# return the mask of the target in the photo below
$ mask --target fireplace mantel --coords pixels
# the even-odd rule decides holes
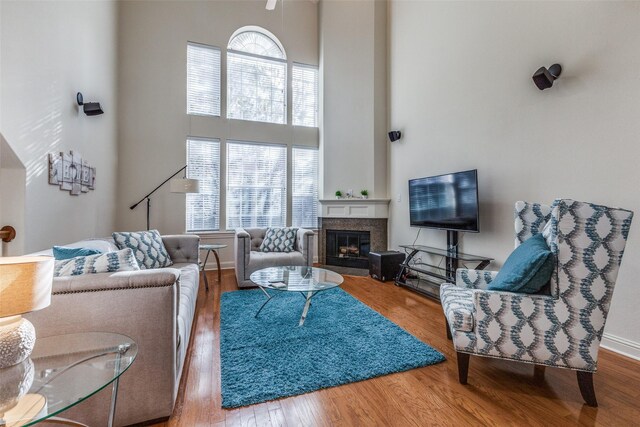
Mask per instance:
[[[320,217],[325,218],[379,218],[386,219],[389,215],[389,205],[390,199],[359,199],[354,198],[350,199],[323,199],[319,200],[321,207]]]

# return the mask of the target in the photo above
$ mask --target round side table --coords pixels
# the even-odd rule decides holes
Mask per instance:
[[[221,270],[219,256],[217,250],[225,248],[229,245],[223,244],[200,244],[198,248],[202,251],[207,251],[204,262],[202,263],[200,271],[203,273],[205,283],[206,291],[210,290],[207,277],[205,269],[210,253],[213,252],[216,260],[217,265],[218,277],[218,282],[221,283]]]

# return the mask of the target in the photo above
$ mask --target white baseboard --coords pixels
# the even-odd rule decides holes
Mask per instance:
[[[632,358],[636,360],[640,360],[640,343],[635,342],[630,340],[606,333],[604,333],[602,338],[601,345],[602,347],[625,356]]]

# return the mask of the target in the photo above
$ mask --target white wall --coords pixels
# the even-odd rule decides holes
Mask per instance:
[[[24,239],[24,251],[30,252],[87,237],[108,235],[114,228],[116,157],[116,54],[117,4],[111,1],[73,1],[41,2],[3,0],[0,21],[0,69],[1,113],[0,132],[26,168],[26,189],[14,190],[26,195],[23,229],[18,230],[19,238]],[[48,152],[78,150],[97,170],[96,190],[77,197],[48,184]],[[100,101],[106,114],[89,118],[79,111],[75,103],[75,93],[82,90],[87,101]],[[12,203],[11,199],[3,199],[2,203]],[[21,194],[16,194],[16,201],[20,200]]]
[[[321,88],[322,97],[321,112],[321,198],[333,198],[336,190],[344,191],[352,189],[356,195],[365,188],[373,198],[387,198],[386,83],[386,21],[387,3],[383,0],[369,1],[325,0],[320,3],[320,26]]]
[[[403,139],[393,144],[390,151],[391,246],[413,242],[417,229],[408,226],[407,179],[475,168],[479,169],[481,212],[481,233],[462,236],[463,251],[495,257],[494,269],[498,268],[513,248],[513,203],[518,200],[549,202],[558,196],[628,208],[640,214],[640,193],[636,190],[640,177],[638,136],[640,132],[640,55],[640,2],[424,2],[392,1],[389,12],[390,63],[390,127],[404,129]],[[632,226],[607,325],[605,344],[640,356],[640,318],[637,307],[640,300],[637,278],[640,274],[640,218]],[[549,66],[556,61],[563,65],[563,73],[552,89],[538,91],[530,77],[539,66]],[[444,246],[445,232],[424,229],[418,242]]]
[[[146,207],[143,203],[133,211],[128,208],[186,163],[186,136],[194,136],[254,141],[318,146],[318,129],[226,119],[226,47],[233,32],[246,25],[258,25],[272,32],[283,44],[290,67],[293,62],[318,65],[317,5],[310,1],[279,1],[275,11],[266,11],[264,0],[246,1],[211,1],[121,2],[119,17],[119,179],[117,209],[117,228],[123,230],[145,229]],[[186,51],[188,40],[222,48],[222,117],[187,116],[186,111]],[[185,195],[169,193],[168,184],[152,196],[151,225],[162,233],[181,233],[185,231]],[[230,244],[221,253],[223,268],[233,266],[233,233],[224,233],[225,219],[220,222],[223,233],[201,235],[204,241]],[[221,186],[225,186],[225,148],[221,152]],[[225,209],[224,195],[221,201],[221,211]],[[292,93],[288,89],[289,107]]]

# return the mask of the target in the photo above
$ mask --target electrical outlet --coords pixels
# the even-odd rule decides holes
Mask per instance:
[[[399,204],[402,200],[402,198],[401,193],[398,193],[397,196],[397,201]]]

